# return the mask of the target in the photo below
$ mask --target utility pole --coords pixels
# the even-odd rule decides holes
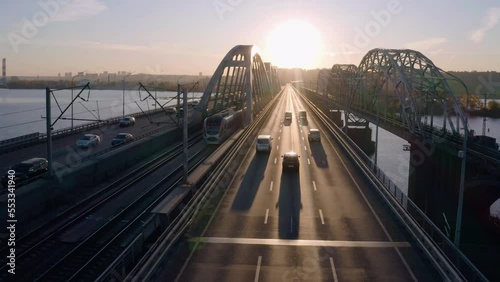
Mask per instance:
[[[188,172],[188,115],[187,104],[188,94],[186,89],[183,89],[183,109],[184,107],[183,114],[183,151],[184,155],[183,174],[183,181],[186,185],[187,184]]]
[[[485,136],[486,136],[486,116],[483,116],[483,120],[482,135]],[[485,93],[484,96],[484,108],[486,112],[487,109],[487,94],[489,93]]]
[[[52,129],[51,122],[51,103],[50,99],[51,99],[50,95],[51,91],[50,91],[49,87],[46,87],[46,123],[47,143],[47,147],[48,169],[48,177],[52,177],[53,173],[52,164],[52,142],[51,133]]]

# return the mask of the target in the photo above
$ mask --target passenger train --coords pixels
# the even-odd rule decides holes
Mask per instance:
[[[241,125],[243,117],[243,110],[238,111],[226,112],[216,114],[208,117],[204,119],[203,126],[203,136],[207,144],[218,144],[222,143],[238,129]]]

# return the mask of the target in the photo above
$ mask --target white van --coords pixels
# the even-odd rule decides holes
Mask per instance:
[[[256,150],[257,152],[264,151],[270,152],[272,147],[272,139],[271,135],[259,135],[257,138],[256,146]]]

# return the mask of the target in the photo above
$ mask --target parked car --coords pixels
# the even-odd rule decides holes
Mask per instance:
[[[256,150],[257,152],[264,151],[270,152],[272,148],[272,139],[271,135],[259,135],[257,138],[256,146]]]
[[[166,108],[166,113],[169,114],[176,114],[177,112],[176,108],[174,107],[170,107]]]
[[[310,129],[308,135],[308,139],[311,143],[311,141],[315,141],[319,142],[321,141],[321,137],[320,132],[318,129]]]
[[[119,125],[122,126],[130,126],[134,125],[136,121],[134,117],[130,116],[128,116],[123,118],[119,121]]]
[[[116,146],[120,145],[133,141],[133,135],[129,133],[119,133],[119,134],[115,136],[112,140],[111,144],[112,146]]]
[[[299,164],[300,166],[299,160],[299,156],[296,152],[290,151],[291,152],[286,152],[283,156],[283,162],[282,167],[283,165],[283,170],[291,170],[289,169],[295,170],[299,170]]]
[[[98,145],[100,142],[101,141],[99,136],[94,134],[86,134],[76,141],[76,146],[80,148],[87,148],[91,146],[93,147]]]
[[[1,180],[2,185],[7,188],[9,183],[7,182],[13,179],[15,187],[16,187],[25,182],[43,174],[48,171],[48,163],[47,159],[43,158],[32,158],[13,165],[4,175]],[[9,171],[12,172],[9,174]]]

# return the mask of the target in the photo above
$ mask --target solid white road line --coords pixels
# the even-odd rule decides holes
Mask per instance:
[[[261,264],[262,260],[262,256],[259,256],[258,259],[256,272],[254,282],[257,282],[259,279]]]
[[[265,217],[264,224],[267,224],[268,221],[269,209],[266,209],[266,213]]]
[[[330,263],[332,270],[334,282],[338,282],[338,279],[335,267],[333,260],[333,258],[331,257],[330,258],[329,257]]]
[[[320,218],[323,225],[325,224],[325,223],[322,211],[323,210],[319,209]]]
[[[317,189],[315,181],[312,181],[313,185],[314,191],[317,191]]]
[[[270,191],[272,191],[273,187],[273,181],[271,181],[270,186]]]
[[[292,246],[333,247],[353,247],[376,248],[396,248],[411,247],[410,243],[403,241],[345,241],[313,240],[302,240],[272,239],[250,238],[240,238],[218,237],[194,237],[189,239],[190,241],[202,243],[225,244],[263,245],[286,246]]]

